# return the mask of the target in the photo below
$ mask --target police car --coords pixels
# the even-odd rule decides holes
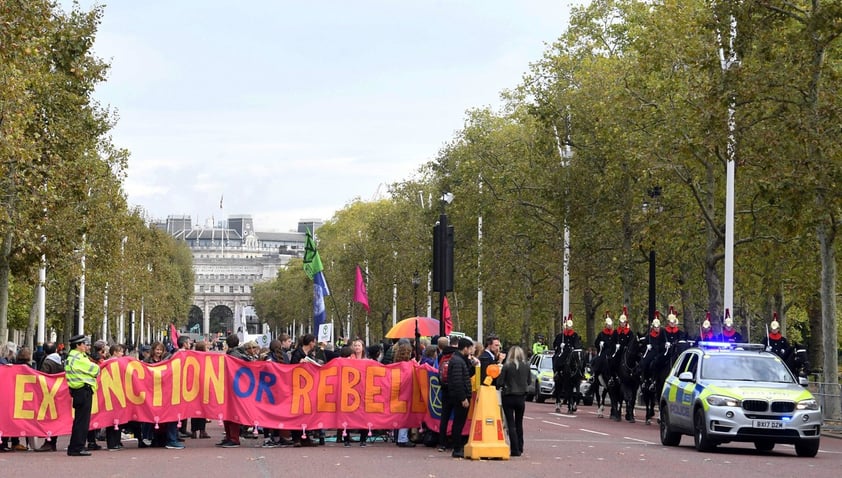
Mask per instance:
[[[530,363],[531,372],[533,376],[534,389],[532,392],[535,402],[539,403],[543,403],[546,399],[551,397],[555,386],[552,360],[553,352],[547,351],[532,356]]]
[[[777,355],[764,351],[761,344],[713,344],[702,342],[699,346],[686,350],[678,357],[665,382],[660,399],[660,440],[664,446],[678,446],[683,435],[693,435],[695,448],[699,451],[712,451],[717,445],[734,441],[753,442],[758,451],[771,451],[777,443],[793,444],[797,455],[803,457],[814,457],[819,449],[822,420],[822,413],[817,401],[805,387],[807,379],[795,377]]]

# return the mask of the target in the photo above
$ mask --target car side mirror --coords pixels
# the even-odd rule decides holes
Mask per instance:
[[[694,382],[694,377],[692,372],[686,371],[681,373],[678,377],[679,381],[686,382]]]
[[[799,376],[798,378],[798,382],[801,386],[806,387],[807,387],[809,383],[807,378]]]

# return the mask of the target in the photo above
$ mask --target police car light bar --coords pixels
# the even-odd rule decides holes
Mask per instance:
[[[764,344],[748,343],[735,343],[727,342],[705,341],[700,341],[696,343],[698,347],[706,349],[733,350],[765,350]]]

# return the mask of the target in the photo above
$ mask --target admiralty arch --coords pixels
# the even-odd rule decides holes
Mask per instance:
[[[323,223],[319,220],[300,220],[297,232],[255,232],[252,216],[248,215],[233,215],[217,224],[194,225],[190,216],[179,216],[171,215],[163,222],[155,224],[177,239],[184,240],[192,251],[195,280],[193,302],[185,331],[205,336],[232,333],[243,327],[243,332],[254,334],[265,332],[260,320],[253,312],[252,288],[255,283],[273,280],[280,268],[285,267],[290,258],[303,256],[307,228],[314,231]]]

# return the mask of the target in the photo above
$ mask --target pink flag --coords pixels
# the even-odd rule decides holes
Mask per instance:
[[[170,330],[169,333],[173,348],[178,348],[178,341],[179,335],[174,324],[170,322],[169,326]]]
[[[354,301],[360,303],[366,310],[366,311],[370,312],[370,308],[369,304],[365,285],[362,274],[361,268],[357,264],[356,269],[356,274],[354,296]]]
[[[448,301],[445,295],[443,302],[443,311],[442,316],[444,321],[444,325],[445,335],[449,335],[453,329],[453,324],[451,318],[451,313]]]

